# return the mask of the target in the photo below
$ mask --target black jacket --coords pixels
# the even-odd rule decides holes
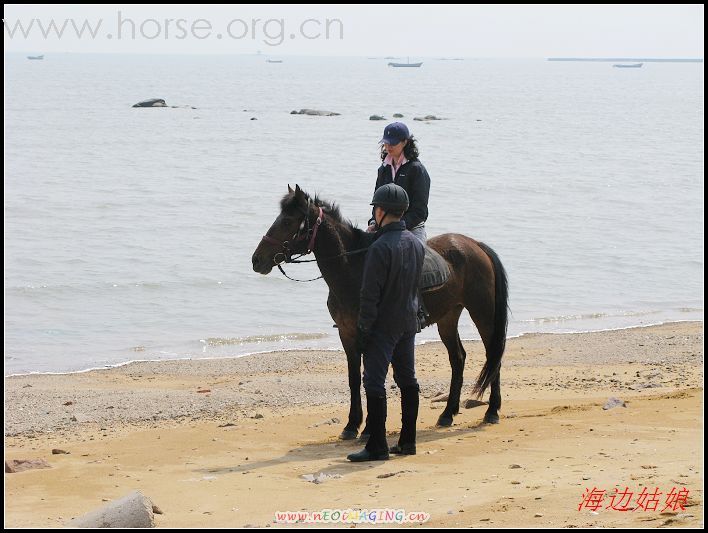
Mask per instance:
[[[428,206],[430,186],[430,178],[423,164],[417,160],[405,162],[398,170],[394,182],[390,165],[383,165],[379,166],[375,190],[388,183],[395,183],[405,189],[409,198],[409,208],[402,218],[409,230],[428,220]]]
[[[404,221],[389,223],[377,232],[377,237],[366,253],[361,292],[358,327],[366,332],[380,328],[393,335],[417,332],[418,288],[421,275],[424,255],[424,246],[412,233],[406,230]]]

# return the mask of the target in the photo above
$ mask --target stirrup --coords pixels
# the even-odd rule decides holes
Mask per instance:
[[[418,333],[423,329],[428,326],[430,325],[429,320],[429,315],[426,315],[423,311],[419,311],[417,315]]]

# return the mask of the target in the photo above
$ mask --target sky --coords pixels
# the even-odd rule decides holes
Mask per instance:
[[[72,5],[4,4],[5,52],[49,53],[247,54],[260,52],[268,55],[457,57],[503,58],[508,57],[703,57],[703,4],[683,5],[483,5],[465,6],[433,4],[423,5],[302,5],[297,7],[281,5],[115,5],[88,6]]]

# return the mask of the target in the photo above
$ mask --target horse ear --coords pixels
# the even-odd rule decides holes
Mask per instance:
[[[305,193],[296,183],[295,195],[296,199],[303,204],[307,204],[307,198]]]
[[[292,188],[291,188],[289,184],[288,185],[288,191],[289,193],[293,193],[294,192]]]

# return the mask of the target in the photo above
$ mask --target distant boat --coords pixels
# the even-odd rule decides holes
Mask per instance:
[[[397,67],[420,67],[422,64],[422,62],[414,63],[410,63],[410,61],[408,57],[407,59],[408,63],[400,63],[390,62],[389,61],[388,66]]]
[[[278,60],[266,59],[266,62],[269,63],[283,63],[283,61],[282,60]]]
[[[643,65],[643,63],[635,63],[633,64],[614,64],[613,67],[618,68],[641,68]]]
[[[44,59],[44,55],[38,55],[36,56],[27,56],[27,59],[32,60],[42,60]]]

